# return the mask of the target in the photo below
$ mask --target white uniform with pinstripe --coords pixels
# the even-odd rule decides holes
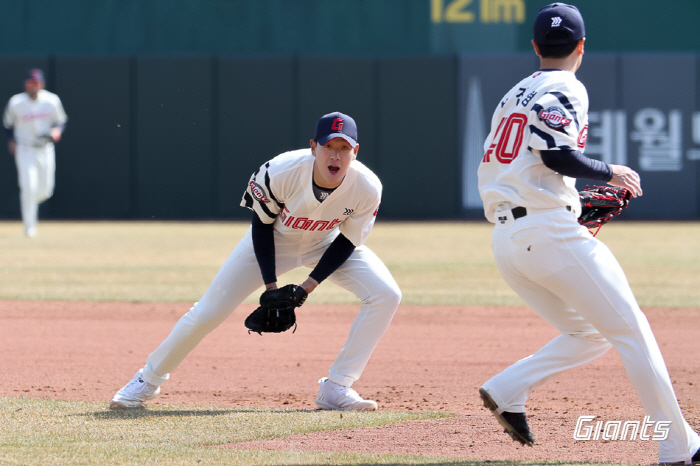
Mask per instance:
[[[389,326],[401,298],[400,290],[385,265],[364,243],[374,224],[382,190],[380,181],[368,168],[356,160],[352,162],[344,180],[321,204],[312,191],[312,182],[314,158],[309,148],[281,154],[262,166],[251,178],[241,204],[255,211],[263,223],[274,223],[276,271],[279,275],[301,266],[313,268],[329,245],[340,232],[357,247],[348,259],[328,279],[355,294],[362,302],[360,311],[351,328],[346,342],[329,371],[329,380],[348,387],[359,378],[377,344]],[[222,267],[201,299],[179,320],[166,340],[148,357],[142,376],[149,383],[160,385],[205,336],[231,315],[241,302],[263,284],[259,266],[254,251],[250,229]]]
[[[539,150],[584,150],[587,132],[588,97],[585,88],[571,72],[541,70],[524,79],[507,93],[493,115],[490,133],[485,143],[485,154],[478,172],[480,191],[487,219],[495,225],[492,237],[492,248],[498,268],[505,280],[532,309],[563,333],[534,354],[514,364],[492,378],[483,386],[503,412],[524,412],[530,391],[563,372],[599,357],[612,347],[617,349],[628,376],[652,421],[671,421],[668,439],[659,443],[659,460],[663,462],[686,461],[700,448],[700,439],[683,418],[663,358],[648,322],[637,303],[622,269],[609,249],[577,222],[580,206],[574,179],[560,175],[545,166],[539,156]]]

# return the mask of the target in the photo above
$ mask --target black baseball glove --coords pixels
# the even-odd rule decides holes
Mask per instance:
[[[582,208],[581,214],[578,219],[580,224],[587,227],[591,232],[595,236],[603,225],[609,222],[618,215],[627,207],[632,196],[631,192],[624,188],[605,186],[595,186],[591,188],[587,185],[585,190],[578,193]]]
[[[305,301],[308,295],[304,289],[296,285],[290,284],[280,288],[263,292],[260,298],[260,306],[247,317],[245,321],[245,325],[249,330],[260,334],[265,333],[280,333],[288,330],[293,326],[295,327],[293,333],[296,329],[296,321],[295,308],[300,307]]]

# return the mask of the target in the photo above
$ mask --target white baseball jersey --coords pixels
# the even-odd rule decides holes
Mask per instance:
[[[495,223],[494,212],[499,204],[506,202],[529,209],[542,209],[571,206],[577,217],[580,211],[580,203],[574,178],[563,176],[546,167],[539,156],[540,150],[584,150],[587,135],[588,117],[588,96],[585,88],[571,72],[558,70],[538,71],[522,80],[507,93],[493,114],[490,133],[484,145],[485,154],[478,172],[480,193],[484,204],[485,215],[489,221]]]
[[[309,148],[281,154],[263,165],[251,178],[240,205],[253,209],[264,223],[274,223],[276,272],[280,275],[301,266],[313,269],[327,249],[328,244],[341,232],[357,247],[346,261],[327,279],[356,295],[362,303],[360,311],[354,321],[346,342],[328,373],[329,380],[348,387],[359,378],[374,349],[390,324],[401,298],[401,292],[386,266],[364,243],[375,221],[382,190],[381,182],[370,170],[358,161],[352,161],[344,180],[322,203],[317,200],[312,190],[314,158]],[[204,295],[178,322],[169,336],[148,358],[142,374],[145,380],[156,385],[162,384],[190,351],[212,330],[230,315],[246,298],[263,284],[254,248],[251,228],[231,254]]]
[[[687,461],[700,446],[700,438],[685,420],[678,404],[663,358],[648,321],[639,307],[622,269],[610,250],[578,223],[580,203],[573,179],[555,172],[543,164],[539,155],[542,150],[583,150],[586,142],[588,98],[584,87],[570,71],[538,71],[520,82],[508,92],[494,113],[491,130],[485,144],[485,154],[478,171],[480,191],[487,219],[495,224],[492,236],[492,247],[497,267],[507,283],[536,313],[563,333],[532,355],[513,364],[482,385],[501,411],[523,413],[531,391],[564,371],[582,365],[603,355],[610,347],[615,347],[648,416],[655,422],[670,423],[668,438],[659,442],[659,463]],[[512,209],[516,206],[526,207],[526,214],[516,217]]]
[[[339,231],[356,246],[362,245],[367,238],[374,224],[381,197],[382,185],[376,175],[359,161],[353,160],[343,181],[322,204],[317,200],[312,189],[314,158],[309,148],[289,152],[279,155],[263,165],[252,176],[242,200],[241,205],[255,211],[264,223],[274,223],[274,229],[286,237],[293,237],[299,240],[302,244],[315,245],[335,238]]]
[[[18,145],[41,147],[47,144],[47,140],[40,138],[49,134],[52,127],[65,124],[67,117],[59,97],[55,94],[41,88],[38,92],[36,100],[32,100],[26,92],[15,95],[8,101],[3,117],[4,128],[14,128],[14,136]]]

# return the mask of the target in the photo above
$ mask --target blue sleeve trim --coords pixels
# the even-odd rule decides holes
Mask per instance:
[[[530,125],[529,127],[532,133],[536,135],[546,142],[548,148],[552,148],[556,147],[556,143],[553,136],[541,130],[533,125]]]

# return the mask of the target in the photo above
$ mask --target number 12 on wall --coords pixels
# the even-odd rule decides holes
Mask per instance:
[[[479,19],[481,23],[523,23],[525,19],[525,0],[479,0],[478,5]],[[431,0],[431,19],[433,23],[472,23],[476,21],[476,13],[469,10],[473,5],[475,10],[477,7],[475,0]]]
[[[436,23],[447,22],[474,22],[475,16],[473,12],[464,10],[473,3],[473,0],[431,0],[431,12],[432,22]]]

